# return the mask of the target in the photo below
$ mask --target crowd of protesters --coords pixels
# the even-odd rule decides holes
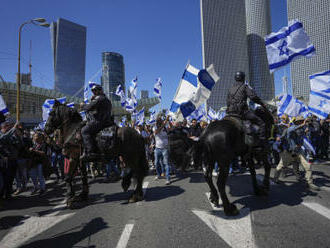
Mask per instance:
[[[0,143],[0,204],[23,192],[28,192],[32,195],[37,194],[41,197],[48,193],[46,183],[52,174],[55,183],[64,183],[66,168],[68,163],[62,153],[60,134],[56,132],[51,139],[40,130],[27,130],[23,124],[5,121],[1,124]],[[279,117],[275,116],[275,123],[272,128],[269,140],[271,151],[270,161],[275,169],[274,181],[279,182],[280,175],[284,168],[293,165],[293,170],[298,180],[301,180],[300,163],[304,169],[306,181],[309,187],[315,189],[312,178],[312,169],[311,164],[312,160],[328,159],[329,137],[329,125],[330,119],[320,120],[314,116],[305,118],[299,117],[290,119],[286,114]],[[169,136],[172,131],[177,128],[192,140],[197,140],[209,122],[192,119],[188,124],[187,120],[171,122],[169,118],[158,117],[154,125],[137,125],[133,123],[125,125],[136,128],[137,132],[145,139],[146,154],[150,168],[155,172],[155,180],[164,179],[166,185],[171,184],[171,176],[176,173],[175,167],[169,156]],[[113,182],[118,180],[122,177],[121,165],[122,161],[118,158],[104,163],[87,163],[91,177],[105,175],[105,182]],[[245,168],[239,157],[232,164],[230,172],[234,173],[244,172]],[[308,149],[304,143],[305,137],[314,149]],[[216,176],[218,169],[216,165],[214,173]]]

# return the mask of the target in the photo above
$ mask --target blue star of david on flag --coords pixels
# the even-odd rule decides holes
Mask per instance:
[[[324,105],[328,103],[324,100],[321,100],[318,106],[322,108],[323,106]]]
[[[288,56],[289,56],[289,51],[290,51],[287,46],[289,44],[285,41],[287,40],[283,40],[282,44],[277,48],[280,50],[279,56],[280,54],[280,56],[284,54]]]

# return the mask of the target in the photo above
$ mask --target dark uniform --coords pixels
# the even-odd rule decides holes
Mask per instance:
[[[82,129],[81,134],[82,134],[85,151],[88,154],[95,153],[96,151],[95,139],[94,138],[98,132],[107,127],[113,125],[113,121],[111,115],[112,106],[111,101],[107,98],[105,94],[101,94],[93,97],[91,103],[88,104],[82,107],[83,110],[89,112],[92,116],[92,120],[88,121],[86,125]]]
[[[259,126],[259,131],[258,136],[261,141],[264,145],[266,140],[265,133],[265,122],[252,111],[248,107],[247,102],[247,98],[260,105],[264,106],[261,100],[256,94],[254,90],[247,84],[244,82],[245,78],[245,74],[242,72],[237,72],[235,76],[236,81],[229,91],[227,97],[227,109],[226,111],[228,115],[235,115],[241,117],[242,119],[249,120],[253,123]]]

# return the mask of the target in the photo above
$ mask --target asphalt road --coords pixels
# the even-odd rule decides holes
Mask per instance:
[[[90,200],[88,205],[80,209],[72,210],[65,209],[63,203],[64,185],[48,184],[48,194],[42,198],[25,193],[16,197],[6,204],[6,209],[0,212],[0,247],[54,247],[58,248],[73,247],[190,247],[296,247],[330,247],[330,164],[324,164],[313,165],[315,183],[321,187],[321,191],[315,192],[308,191],[302,183],[298,183],[292,175],[281,179],[284,183],[271,185],[271,191],[268,197],[254,197],[249,174],[240,174],[229,177],[227,191],[231,201],[235,202],[241,212],[240,216],[228,218],[224,216],[222,208],[214,208],[207,199],[208,186],[204,181],[202,174],[198,172],[190,172],[182,176],[173,177],[171,185],[165,186],[165,179],[154,180],[154,176],[148,176],[145,180],[145,200],[141,202],[132,204],[126,204],[130,192],[123,192],[119,182],[113,183],[102,183],[101,178],[90,182]],[[257,173],[262,175],[263,170],[259,169]]]

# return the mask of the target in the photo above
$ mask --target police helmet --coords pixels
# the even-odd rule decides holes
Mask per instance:
[[[242,82],[246,81],[245,80],[245,73],[241,71],[239,71],[235,73],[235,81]]]

